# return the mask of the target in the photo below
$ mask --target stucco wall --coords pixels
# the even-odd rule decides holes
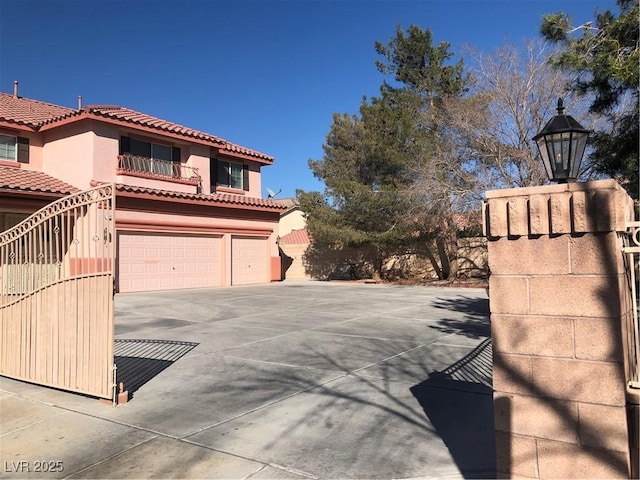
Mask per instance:
[[[307,244],[292,244],[288,245],[282,245],[280,248],[281,252],[280,252],[282,271],[282,279],[310,280],[311,276],[306,271],[304,260],[304,255],[308,246]]]
[[[42,166],[43,172],[81,189],[89,188],[94,175],[94,168],[95,135],[91,130],[92,126],[88,120],[60,127],[54,130],[44,132],[44,140]],[[106,161],[102,158],[95,161]]]
[[[283,236],[295,230],[305,229],[306,225],[306,221],[303,213],[299,208],[295,208],[281,216],[280,223],[280,235]]]
[[[181,161],[186,165],[198,169],[198,173],[202,178],[202,193],[211,193],[210,182],[210,147],[167,138],[149,133],[137,133],[135,130],[92,120],[84,120],[47,131],[40,135],[26,135],[31,139],[30,152],[30,163],[26,168],[42,171],[82,189],[89,188],[92,180],[107,182],[123,181],[115,175],[118,164],[119,144],[121,135],[131,136],[162,143],[169,143],[181,149]],[[260,165],[254,162],[243,161],[249,165],[249,191],[240,190],[231,192],[261,199],[261,178]],[[126,183],[131,185],[188,192],[195,192],[196,188],[149,179],[127,177]]]
[[[92,127],[95,133],[93,149],[93,180],[105,182],[112,182],[116,181],[116,170],[118,163],[120,132],[118,128],[114,126],[98,122],[92,122]]]

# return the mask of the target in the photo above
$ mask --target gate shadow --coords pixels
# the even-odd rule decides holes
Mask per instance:
[[[193,342],[162,340],[134,339],[115,339],[114,344],[114,353],[117,369],[116,378],[118,384],[122,383],[131,397],[141,387],[175,362],[195,348],[200,343]]]
[[[496,454],[494,428],[494,413],[492,395],[492,356],[491,339],[486,339],[467,355],[442,371],[430,374],[428,379],[411,388],[412,394],[420,404],[438,434],[445,443],[458,467],[465,478],[496,478]]]

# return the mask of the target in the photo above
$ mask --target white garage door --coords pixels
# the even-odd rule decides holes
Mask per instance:
[[[221,286],[222,282],[222,263],[221,258],[222,244],[221,237],[178,234],[123,233],[119,234],[118,254],[118,283],[120,292],[129,292]]]
[[[268,257],[268,244],[266,238],[232,237],[232,285],[242,285],[264,283],[269,282]]]

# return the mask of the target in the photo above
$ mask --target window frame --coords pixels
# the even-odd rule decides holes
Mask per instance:
[[[2,137],[9,139],[13,139],[13,158],[9,158],[0,153],[0,160],[4,161],[13,162],[18,162],[18,137],[15,135],[8,135],[0,132],[0,145],[4,146],[5,144],[1,141]],[[0,152],[9,150],[4,148],[0,147]]]
[[[216,179],[216,186],[240,190],[243,190],[244,186],[244,181],[243,174],[244,166],[242,163],[224,160],[219,160],[215,163],[217,164]],[[233,172],[232,170],[235,166],[235,177],[239,177],[239,185],[232,185]],[[220,173],[225,173],[223,178]],[[226,182],[221,180],[226,177]]]
[[[250,171],[249,164],[242,162],[236,162],[226,156],[224,160],[216,157],[210,157],[210,169],[209,173],[210,177],[209,179],[211,193],[214,193],[219,188],[226,188],[235,191],[241,191],[248,192],[250,189],[249,185],[250,183]],[[240,188],[228,186],[230,182],[222,183],[219,177],[219,163],[228,164],[232,163],[241,165],[242,169],[241,184]],[[226,176],[228,180],[228,170]]]

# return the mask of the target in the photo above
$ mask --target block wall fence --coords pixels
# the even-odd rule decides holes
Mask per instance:
[[[488,243],[491,327],[494,356],[493,386],[498,478],[630,478],[630,452],[623,362],[622,319],[633,312],[619,236],[633,216],[633,202],[614,180],[601,181],[494,191],[489,191],[483,210],[483,222]]]

